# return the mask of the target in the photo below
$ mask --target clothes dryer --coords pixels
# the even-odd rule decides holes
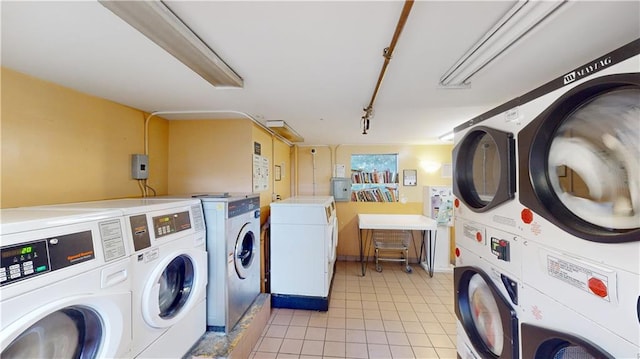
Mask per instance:
[[[333,196],[298,196],[271,203],[271,268],[271,293],[272,307],[328,311],[330,291],[337,254],[338,235],[337,216]]]
[[[486,226],[481,223],[460,219],[455,222],[456,233],[459,235],[456,239],[456,246],[470,251],[497,268],[503,270],[512,274],[512,279],[519,281],[522,279],[522,268],[524,263],[523,244],[523,240],[517,235]]]
[[[635,344],[630,342],[591,320],[590,316],[586,316],[573,310],[573,306],[567,306],[560,304],[553,298],[526,284],[522,287],[521,305],[523,309],[521,331],[521,338],[522,358],[533,359],[564,358],[602,358],[606,359],[621,358],[635,358],[640,352],[640,348]]]
[[[525,267],[524,278],[526,284],[589,318],[597,324],[637,346],[640,340],[638,297],[640,282],[640,184],[640,39],[582,66],[554,81],[564,85],[551,91],[539,89],[543,95],[526,104],[528,111],[533,114],[518,135],[519,179],[519,200],[523,206],[520,219],[527,254],[537,264]]]
[[[454,286],[455,292],[454,307],[457,318],[458,354],[463,358],[519,358],[519,290],[520,284],[515,274],[498,265],[483,258],[479,255],[463,246],[457,246],[456,251],[456,266],[454,270]],[[496,232],[492,236],[500,236]]]
[[[516,198],[516,166],[515,135],[520,128],[520,122],[508,120],[513,109],[501,109],[502,111],[487,118],[482,115],[456,128],[454,135],[453,164],[454,168],[453,191],[457,198],[454,202],[454,214],[456,218],[462,218],[483,223],[490,226],[513,232],[516,228],[519,205]]]
[[[539,244],[534,241],[525,241],[523,253],[528,260],[523,276],[523,283],[547,295],[560,304],[570,308],[578,314],[588,318],[595,324],[604,328],[640,348],[640,275],[615,268],[615,267]]]
[[[636,273],[640,272],[637,264],[640,257],[640,189],[640,39],[569,72],[554,82],[564,85],[547,93],[545,86],[538,90],[545,94],[525,105],[532,114],[518,136],[519,184],[519,200],[524,207],[520,212],[520,225],[523,229],[523,237],[556,248],[616,266],[621,269]]]
[[[207,325],[209,330],[227,333],[233,330],[238,322],[260,293],[260,199],[258,194],[223,193],[193,196],[202,201],[207,228],[207,247],[210,265],[208,270],[209,276],[207,312]]]
[[[0,283],[2,294],[0,301],[0,345],[2,358],[122,358],[131,356],[132,336],[132,309],[130,244],[127,240],[124,219],[119,211],[37,210],[21,209],[4,209],[0,211]]]
[[[181,357],[192,347],[205,331],[207,270],[207,256],[205,246],[205,224],[200,201],[193,199],[133,199],[124,199],[74,203],[39,207],[52,210],[81,209],[85,211],[111,209],[119,210],[125,217],[126,232],[131,242],[132,252],[130,259],[132,268],[133,302],[133,340],[131,356],[140,358]]]

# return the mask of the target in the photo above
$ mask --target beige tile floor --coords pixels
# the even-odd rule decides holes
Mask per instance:
[[[413,264],[413,273],[406,274],[398,263],[383,263],[383,271],[378,274],[370,263],[365,277],[360,276],[360,262],[338,262],[332,288],[329,308],[327,312],[273,308],[269,321],[249,358],[257,359],[320,358],[347,358],[456,359],[456,329],[453,308],[453,279],[451,273],[435,273],[432,279],[418,264]]]

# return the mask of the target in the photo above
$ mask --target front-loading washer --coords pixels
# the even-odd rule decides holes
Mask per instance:
[[[130,259],[132,270],[132,335],[133,339],[131,356],[139,358],[182,357],[198,340],[206,330],[206,304],[207,266],[208,260],[205,245],[205,224],[200,201],[193,199],[129,198],[124,199],[84,202],[44,206],[39,207],[51,210],[80,209],[85,211],[111,209],[119,210],[125,218],[126,233],[131,242],[132,252]]]
[[[463,246],[456,246],[456,266],[454,270],[454,287],[455,291],[454,304],[457,321],[458,354],[463,358],[519,358],[519,326],[520,296],[519,289],[521,285],[516,275],[505,269],[512,265],[499,265],[495,262],[491,262]],[[502,232],[495,232],[491,236],[500,237]],[[516,266],[521,262],[515,260]]]
[[[584,315],[573,310],[573,306],[566,306],[558,303],[556,299],[526,284],[521,287],[522,294],[521,299],[522,310],[521,321],[521,346],[522,358],[533,359],[564,358],[596,358],[609,359],[636,358],[640,352],[638,345],[630,342],[591,320],[590,314]]]
[[[132,282],[132,271],[130,257],[130,244],[127,240],[124,219],[119,211],[43,210],[33,210],[26,207],[18,209],[1,209],[0,215],[0,284],[2,295],[0,301],[0,345],[2,358],[120,358],[131,357],[132,335]]]
[[[207,290],[207,328],[212,331],[228,333],[233,330],[238,322],[260,293],[260,201],[259,194],[222,193],[222,194],[205,194],[195,195],[202,203],[207,229],[206,242],[209,259],[209,282]]]

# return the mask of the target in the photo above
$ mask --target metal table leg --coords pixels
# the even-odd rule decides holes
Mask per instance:
[[[423,243],[425,247],[425,258],[426,268],[428,273],[430,277],[433,277],[434,270],[435,252],[436,239],[437,235],[437,229],[435,235],[432,234],[433,231],[429,230],[423,232]],[[429,236],[426,239],[425,236]]]
[[[361,273],[363,277],[365,274],[364,257],[363,244],[363,240],[362,231],[364,230],[359,228],[358,232],[359,242],[360,257],[361,267]]]

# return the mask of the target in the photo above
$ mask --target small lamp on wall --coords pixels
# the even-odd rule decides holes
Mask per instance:
[[[437,171],[441,168],[441,164],[437,162],[433,161],[420,161],[420,166],[425,172],[429,173],[433,173]]]

